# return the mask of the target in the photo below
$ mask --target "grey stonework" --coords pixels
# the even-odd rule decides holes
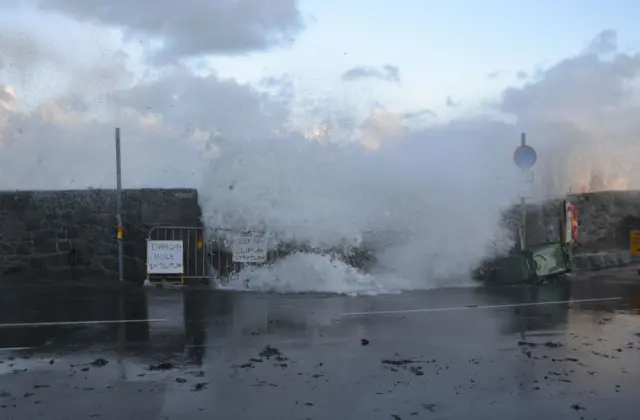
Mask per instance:
[[[74,279],[90,282],[92,278],[117,278],[118,267],[116,229],[116,196],[114,190],[78,190],[74,191],[0,191],[0,278],[35,279]],[[125,232],[124,246],[125,254],[125,277],[127,281],[139,283],[144,280],[145,266],[146,240],[149,229],[155,225],[201,226],[201,213],[198,201],[197,191],[186,189],[141,189],[123,191],[123,220]]]
[[[633,229],[640,229],[640,191],[606,191],[586,194],[568,195],[567,199],[576,206],[579,222],[578,238],[573,248],[576,269],[598,269],[625,265],[633,262],[629,252],[629,232]],[[563,210],[561,198],[538,204],[527,205],[527,241],[530,245],[547,242],[559,241],[561,237],[560,222]],[[519,219],[519,208],[510,208],[505,215],[505,222],[515,234]]]
[[[116,198],[114,190],[79,190],[75,191],[40,191],[0,192],[0,279],[15,278],[21,281],[47,279],[73,279],[84,281],[100,278],[117,279]],[[636,191],[604,192],[568,196],[577,207],[580,225],[578,241],[574,249],[576,269],[596,269],[628,264],[631,260],[629,253],[629,230],[640,227],[640,192]],[[187,189],[141,189],[123,191],[125,239],[125,279],[132,282],[143,282],[145,269],[146,240],[149,229],[155,225],[182,226],[202,226],[197,190]],[[562,214],[562,200],[550,200],[544,203],[528,205],[527,233],[530,244],[558,241],[560,237],[560,218]],[[511,209],[505,213],[505,224],[515,232],[519,219],[518,209]]]
[[[631,256],[628,250],[623,251],[613,252],[605,252],[593,254],[579,254],[574,256],[574,263],[577,270],[598,270],[608,268],[625,266],[632,263],[636,263],[640,262],[640,258]]]

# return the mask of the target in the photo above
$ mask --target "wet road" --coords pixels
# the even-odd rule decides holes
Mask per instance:
[[[640,279],[636,269],[627,269],[586,275],[579,281],[503,289],[462,288],[395,295],[354,297],[318,295],[285,296],[244,293],[147,289],[135,292],[63,287],[34,288],[0,287],[0,418],[5,419],[225,419],[541,419],[638,419],[640,379]]]

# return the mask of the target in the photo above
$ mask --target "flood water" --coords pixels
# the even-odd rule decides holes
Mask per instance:
[[[285,295],[194,290],[164,290],[149,288],[126,291],[79,287],[4,287],[0,299],[0,410],[3,419],[36,418],[42,415],[52,419],[118,418],[122,419],[237,418],[285,419],[530,418],[637,418],[635,396],[640,388],[640,284],[629,270],[623,280],[602,277],[533,286],[498,289],[462,288],[379,296]]]

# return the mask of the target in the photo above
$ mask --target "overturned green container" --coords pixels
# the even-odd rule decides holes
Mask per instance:
[[[521,253],[525,254],[529,254],[528,256],[533,262],[535,268],[535,272],[538,279],[543,279],[566,273],[572,271],[571,254],[567,248],[561,243],[552,243],[535,246]]]
[[[571,255],[568,249],[562,243],[557,242],[534,246],[524,251],[516,252],[504,257],[500,257],[486,263],[476,271],[476,277],[492,284],[511,284],[539,282],[560,275],[572,272]]]

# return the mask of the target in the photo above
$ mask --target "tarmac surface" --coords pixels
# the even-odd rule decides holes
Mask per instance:
[[[571,280],[530,287],[445,289],[380,296],[284,295],[195,290],[162,290],[151,288],[127,292],[81,287],[0,287],[0,419],[26,419],[154,419],[524,419],[639,419],[640,415],[640,281],[637,266],[582,275]]]

